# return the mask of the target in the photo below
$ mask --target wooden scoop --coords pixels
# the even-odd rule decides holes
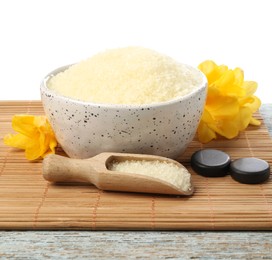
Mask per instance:
[[[43,175],[46,180],[53,182],[86,182],[94,184],[98,188],[103,190],[131,192],[152,193],[183,195],[191,195],[193,192],[193,187],[191,183],[189,185],[188,190],[183,190],[171,183],[160,179],[161,178],[147,176],[140,173],[138,174],[123,172],[119,172],[110,170],[110,165],[114,162],[119,162],[129,160],[157,160],[175,164],[185,169],[182,165],[175,161],[164,157],[149,155],[132,154],[122,153],[102,153],[91,158],[82,160],[80,159],[74,159],[52,154],[46,157],[43,162]]]

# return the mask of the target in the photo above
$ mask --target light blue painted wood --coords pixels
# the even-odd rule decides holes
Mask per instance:
[[[28,231],[26,232],[1,232],[0,243],[0,258],[5,259],[106,259],[104,260],[113,259],[250,259],[254,260],[265,259],[272,259],[272,232],[127,232],[94,232],[88,231],[74,232],[70,231],[62,232],[32,232]]]

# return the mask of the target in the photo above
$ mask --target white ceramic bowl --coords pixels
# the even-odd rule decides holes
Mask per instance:
[[[70,157],[77,158],[88,158],[105,151],[150,154],[158,155],[172,158],[176,158],[182,154],[195,135],[203,109],[206,97],[207,85],[207,79],[203,73],[199,71],[202,74],[203,80],[202,84],[191,93],[173,100],[165,102],[141,105],[127,105],[101,104],[81,101],[62,96],[47,88],[47,81],[53,76],[69,67],[68,65],[55,70],[45,77],[41,85],[41,96],[45,112],[59,142],[63,149]]]

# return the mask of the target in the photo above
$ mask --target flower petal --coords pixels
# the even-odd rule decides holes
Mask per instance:
[[[40,143],[36,141],[38,140],[32,139],[29,143],[25,150],[25,154],[27,159],[30,160],[34,160],[38,159],[41,155],[40,148]]]
[[[36,127],[34,124],[34,116],[28,115],[14,115],[12,119],[12,126],[15,131],[20,133],[31,138],[35,133],[36,135]]]
[[[57,141],[55,137],[51,138],[50,137],[49,146],[49,150],[51,153],[55,153],[55,149],[57,146]]]
[[[208,82],[210,85],[213,81],[213,79],[215,75],[214,75],[216,72],[217,66],[213,61],[209,60],[203,62],[198,66],[199,70],[200,70],[205,74],[208,80]]]
[[[57,142],[55,137],[53,136],[47,135],[46,138],[46,143],[48,148],[46,152],[44,152],[44,154],[42,156],[43,158],[47,156],[48,154],[55,153],[55,147],[57,146]]]
[[[233,115],[237,114],[239,110],[239,103],[237,99],[237,98],[222,95],[220,91],[214,87],[210,87],[208,91],[208,95],[206,103],[206,109],[209,111],[213,118],[219,116],[223,118],[224,117],[233,117]]]
[[[212,139],[216,139],[216,135],[214,131],[214,130],[211,129],[207,124],[202,121],[201,121],[198,128],[197,132],[198,134],[198,138],[201,143],[207,143],[211,141]]]
[[[246,91],[246,95],[245,96],[247,97],[253,95],[256,91],[258,86],[257,82],[253,81],[244,81],[243,83],[243,87],[244,87]]]
[[[208,110],[207,107],[206,109],[205,107],[202,115],[201,120],[202,121],[206,123],[213,123],[214,121],[214,120],[211,114]]]
[[[216,122],[217,123],[209,126],[217,133],[226,138],[231,139],[235,137],[239,134],[239,128],[237,122],[236,122],[232,120],[220,120]]]
[[[245,95],[245,89],[241,86],[243,85],[237,85],[237,76],[233,70],[228,70],[217,80],[213,83],[214,86],[220,90],[222,94],[226,96],[230,96],[241,97]]]
[[[244,74],[243,70],[240,69],[240,68],[236,68],[233,70],[235,81],[235,85],[240,87],[243,86],[244,78]]]
[[[260,121],[252,117],[251,116],[250,124],[256,126],[258,126],[262,123]]]
[[[217,79],[214,83],[215,84],[217,88],[221,89],[225,89],[232,85],[234,81],[235,77],[234,78],[234,74],[232,70],[229,70],[225,72],[221,77]]]
[[[30,140],[30,138],[25,136],[21,134],[9,134],[4,137],[4,144],[8,145],[9,146],[21,149],[26,149],[27,146]]]
[[[227,66],[222,66],[224,65],[219,66],[214,62],[210,60],[208,60],[203,62],[197,67],[206,75],[208,82],[209,86],[210,85],[220,77],[224,72],[228,70]]]
[[[33,124],[38,128],[47,128],[47,120],[45,116],[36,116],[35,115]]]
[[[239,114],[237,114],[237,116],[236,120],[238,124],[239,130],[241,131],[245,130],[248,126],[250,122],[251,118],[251,114],[252,114],[250,109],[246,107],[240,109]]]
[[[261,101],[258,97],[254,96],[251,96],[251,102],[249,102],[246,104],[244,105],[250,108],[252,112],[253,113],[257,111],[260,107],[261,105]]]
[[[43,156],[43,154],[47,152],[49,145],[49,141],[47,144],[46,139],[46,137],[44,133],[40,133],[40,134],[37,138],[33,139],[32,138],[32,142],[29,142],[29,144],[26,149],[26,155],[27,159],[32,160],[38,159],[38,158]]]

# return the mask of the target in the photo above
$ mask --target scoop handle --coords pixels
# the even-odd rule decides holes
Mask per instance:
[[[93,183],[93,180],[95,173],[90,164],[87,160],[73,159],[53,154],[50,154],[44,158],[43,163],[42,169],[43,173],[43,177],[47,180],[51,182],[84,182]]]

